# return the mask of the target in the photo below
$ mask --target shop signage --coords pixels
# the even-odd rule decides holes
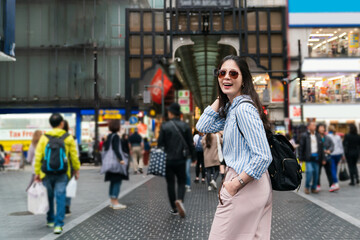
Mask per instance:
[[[99,113],[100,117],[101,115],[103,119],[121,119],[122,117],[119,110],[100,110]]]
[[[290,112],[289,110],[290,119],[300,119],[301,117],[301,106],[299,105],[291,105],[289,108]]]
[[[31,140],[34,133],[37,129],[9,129],[5,130],[0,130],[0,140],[6,141],[7,140]],[[50,131],[52,129],[46,129],[42,132],[45,133],[46,131]]]
[[[189,114],[190,112],[190,107],[188,106],[181,106],[181,112],[184,114]]]
[[[172,83],[167,76],[162,70],[160,67],[155,74],[151,82],[151,86],[153,86],[149,89],[151,94],[152,100],[153,101],[158,104],[161,104],[162,102],[162,86],[163,88],[164,93],[164,97],[165,97],[172,86]],[[164,81],[164,85],[163,87],[162,84],[162,77]]]
[[[271,88],[272,102],[283,102],[284,100],[284,87],[282,83],[280,81],[276,80],[271,80]]]
[[[351,26],[356,26],[360,25],[360,1],[348,0],[343,0],[340,2],[337,0],[301,0],[303,1],[295,0],[288,0],[289,18],[289,23],[290,27],[319,27],[344,26],[342,27]]]
[[[188,98],[182,98],[178,100],[179,105],[188,105],[186,106],[190,105],[190,99]]]

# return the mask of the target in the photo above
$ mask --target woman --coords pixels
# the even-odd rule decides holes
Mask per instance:
[[[38,143],[40,138],[42,135],[42,131],[38,130],[36,130],[33,135],[32,140],[30,146],[28,150],[27,157],[26,161],[30,164],[32,165],[33,169],[33,173],[31,177],[30,182],[26,190],[27,191],[29,187],[30,187],[34,180],[35,175],[34,172],[35,157],[35,153],[36,147]]]
[[[345,137],[343,143],[345,155],[348,164],[350,175],[351,183],[350,181],[349,185],[354,186],[356,180],[356,184],[359,184],[359,178],[357,166],[357,162],[359,154],[360,141],[360,137],[357,133],[357,129],[355,125],[350,123],[349,128],[349,133],[345,135]]]
[[[344,151],[341,137],[340,136],[336,134],[336,129],[334,125],[330,125],[329,128],[329,132],[327,136],[331,139],[334,145],[334,149],[331,153],[330,157],[331,161],[331,167],[333,184],[331,186],[329,191],[332,192],[338,191],[340,189],[337,176],[337,168],[340,161],[341,160],[345,161],[344,155]]]
[[[111,120],[109,123],[109,131],[112,132],[108,135],[104,145],[106,151],[114,151],[117,158],[120,162],[120,164],[125,164],[121,152],[125,152],[122,149],[123,143],[121,143],[118,133],[120,130],[120,120]],[[126,176],[119,173],[106,172],[105,177],[105,181],[110,181],[109,193],[110,199],[110,207],[116,210],[120,209],[124,209],[128,206],[118,203],[118,196],[120,192],[120,187],[123,180],[129,180],[128,175]],[[110,150],[110,146],[112,147]]]
[[[143,161],[145,166],[148,165],[149,160],[150,148],[151,150],[150,144],[148,140],[148,138],[144,138],[144,148]]]
[[[38,130],[36,130],[33,135],[32,140],[30,146],[28,150],[27,158],[27,162],[33,166],[34,166],[35,161],[35,150],[40,138],[42,135],[42,131]]]
[[[270,239],[272,206],[272,189],[269,175],[267,169],[272,160],[270,149],[267,140],[266,131],[270,131],[270,125],[266,116],[262,110],[262,106],[253,84],[251,74],[246,61],[236,56],[230,55],[222,60],[217,71],[218,97],[211,106],[207,107],[197,123],[197,128],[200,132],[213,133],[224,130],[223,149],[223,155],[227,165],[227,172],[219,196],[220,203],[217,208],[210,234],[209,239]],[[242,136],[236,125],[242,130]]]
[[[208,191],[210,191],[213,189],[217,189],[217,186],[216,181],[219,174],[219,168],[220,162],[218,152],[217,138],[218,138],[216,134],[212,133],[207,133],[201,142],[204,150],[204,163],[206,170],[207,181],[208,187]]]

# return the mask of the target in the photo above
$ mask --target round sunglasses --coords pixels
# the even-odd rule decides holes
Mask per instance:
[[[216,76],[220,79],[226,78],[225,77],[227,74],[227,70],[225,70],[219,69],[221,70],[216,70]],[[240,73],[234,70],[230,70],[229,73],[229,77],[234,80],[238,78],[239,74]]]

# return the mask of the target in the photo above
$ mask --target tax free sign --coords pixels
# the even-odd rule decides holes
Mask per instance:
[[[288,0],[289,20],[289,26],[292,27],[355,27],[360,26],[360,0],[341,0],[343,1],[335,0]]]

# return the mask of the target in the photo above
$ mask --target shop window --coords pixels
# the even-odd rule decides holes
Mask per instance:
[[[360,82],[359,78],[354,74],[350,75],[346,75],[326,77],[307,77],[305,81],[304,80],[302,84],[303,90],[303,101],[306,103],[351,103],[360,102]]]
[[[308,40],[308,51],[310,57],[349,57],[360,56],[360,52],[359,37],[360,37],[359,28],[318,28],[312,30]]]

